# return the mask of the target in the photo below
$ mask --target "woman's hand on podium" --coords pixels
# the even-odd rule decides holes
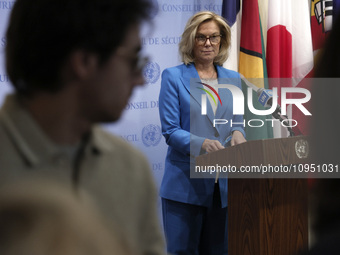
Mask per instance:
[[[230,142],[231,146],[232,146],[246,142],[246,140],[242,133],[241,132],[236,130],[236,131],[233,132],[231,140],[231,144]]]
[[[205,139],[202,145],[202,149],[203,149],[208,153],[210,153],[221,149],[225,149],[224,148],[221,143],[217,140],[215,140]]]

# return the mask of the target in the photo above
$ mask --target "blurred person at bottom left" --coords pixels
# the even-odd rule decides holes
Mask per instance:
[[[15,181],[8,182],[0,187],[0,249],[2,255],[21,255],[25,254],[44,255],[114,255],[114,254],[125,255],[134,254],[127,250],[127,246],[105,227],[104,222],[91,202],[91,198],[84,191],[71,189],[54,180],[40,177],[36,178],[29,177]]]

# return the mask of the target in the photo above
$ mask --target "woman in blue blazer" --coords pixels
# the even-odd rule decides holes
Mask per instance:
[[[190,171],[194,171],[195,157],[224,148],[229,140],[232,146],[246,141],[243,126],[243,115],[233,115],[233,100],[231,92],[225,88],[218,88],[219,84],[231,84],[241,88],[240,77],[238,73],[221,67],[227,58],[230,45],[230,28],[222,17],[212,12],[198,12],[188,21],[179,46],[183,64],[178,66],[166,69],[162,74],[161,89],[159,99],[159,108],[163,134],[169,147],[166,158],[164,174],[160,190],[162,200],[163,220],[168,252],[172,254],[227,254],[227,178],[190,178]],[[228,124],[213,126],[214,119],[228,120]],[[202,100],[206,100],[204,105]]]

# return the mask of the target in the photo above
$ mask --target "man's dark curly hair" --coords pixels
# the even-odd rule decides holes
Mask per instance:
[[[100,62],[104,63],[121,43],[130,26],[148,18],[151,6],[148,0],[17,0],[12,11],[7,32],[6,59],[6,66],[8,75],[18,94],[29,94],[35,91],[43,90],[53,92],[60,89],[59,75],[61,68],[72,51],[78,49],[83,49],[98,55]]]

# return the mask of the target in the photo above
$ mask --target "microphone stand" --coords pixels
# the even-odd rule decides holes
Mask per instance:
[[[282,115],[281,112],[281,108],[278,104],[276,109],[272,114],[272,115],[276,120],[277,118],[280,122],[285,123],[283,122],[288,122],[288,126],[284,125],[287,129],[290,135],[288,136],[292,137],[295,136],[295,135],[291,127],[289,122],[288,117],[287,115]]]

